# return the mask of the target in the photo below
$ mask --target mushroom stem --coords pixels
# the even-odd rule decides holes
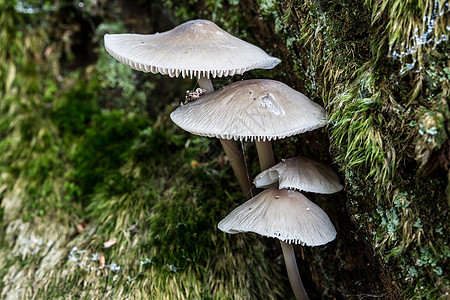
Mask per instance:
[[[259,159],[260,167],[261,171],[263,171],[275,165],[275,161],[271,142],[269,141],[256,141],[256,146]]]
[[[296,261],[294,250],[292,244],[290,244],[280,241],[281,246],[283,254],[288,275],[289,280],[295,296],[297,300],[310,300],[305,290],[301,280]]]
[[[294,250],[292,244],[288,244],[280,240],[280,242],[284,258],[289,280],[295,296],[297,300],[309,300],[303,285],[301,279],[297,265]],[[275,161],[272,146],[270,141],[256,141],[257,152],[259,158],[261,172],[275,165]]]
[[[206,92],[206,93],[213,92],[214,90],[214,89],[211,79],[203,76],[199,76],[198,79],[199,87],[207,91]]]
[[[225,153],[229,160],[236,177],[244,194],[246,199],[250,199],[252,194],[251,192],[252,186],[249,179],[243,156],[236,143],[234,140],[228,140],[219,138]],[[211,79],[203,76],[199,76],[198,81],[199,87],[206,90],[206,93],[213,92],[214,88]]]
[[[251,198],[251,191],[252,187],[249,179],[245,165],[244,158],[235,141],[231,140],[221,139],[219,138],[225,153],[229,160],[236,177],[244,194],[247,200]]]

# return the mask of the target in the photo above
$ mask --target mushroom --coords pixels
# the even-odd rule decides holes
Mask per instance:
[[[327,122],[327,116],[324,108],[310,100],[303,94],[278,81],[263,79],[255,79],[236,82],[212,93],[207,94],[200,99],[189,103],[176,109],[171,115],[172,120],[183,129],[194,134],[230,140],[251,140],[256,142],[261,169],[263,170],[274,165],[273,153],[270,141],[298,134],[324,126]]]
[[[305,157],[295,157],[293,158],[285,159],[276,165],[262,172],[255,177],[254,183],[257,188],[265,188],[270,187],[279,182],[279,189],[295,189],[301,191],[329,194],[337,192],[343,189],[338,177],[332,168],[324,164]]]
[[[252,69],[270,69],[276,66],[281,60],[270,56],[260,48],[233,36],[223,30],[211,21],[198,19],[186,22],[166,32],[146,35],[138,34],[108,34],[104,36],[105,47],[108,53],[121,62],[136,70],[175,77],[198,77],[200,87],[210,92],[213,88],[210,77],[232,76],[236,74],[241,74]]]
[[[270,187],[279,182],[279,188],[284,189],[292,189],[318,193],[330,194],[340,191],[343,187],[340,183],[337,175],[332,168],[322,163],[317,162],[311,159],[303,157],[294,157],[296,158],[284,159],[278,164],[260,173],[254,180],[256,187]],[[289,278],[294,291],[304,291],[301,285],[300,273],[296,272],[292,272]],[[281,242],[283,253],[290,250],[287,249],[288,246]],[[308,299],[303,297],[307,297],[306,294],[301,294],[300,299]],[[295,256],[289,256],[293,261],[295,265]]]
[[[197,135],[226,139],[260,141],[269,141],[288,137],[324,126],[328,120],[324,108],[308,99],[307,97],[291,88],[283,83],[274,80],[264,79],[254,79],[235,82],[216,91],[205,95],[198,100],[189,103],[176,109],[171,115],[172,120],[183,129]]]
[[[199,86],[208,93],[214,91],[211,78],[241,74],[249,70],[258,68],[270,69],[276,66],[280,60],[269,55],[261,49],[251,44],[231,35],[209,20],[193,20],[184,23],[166,32],[147,35],[135,34],[108,34],[104,36],[105,47],[108,53],[118,60],[134,69],[145,72],[158,73],[172,77],[198,77]],[[246,175],[246,170],[243,157],[235,142],[227,140],[219,139],[245,194],[250,194],[250,183]]]
[[[256,79],[236,82],[177,109],[171,115],[172,120],[180,127],[194,134],[225,139],[244,140],[255,140],[262,171],[274,165],[274,158],[270,141],[298,134],[324,126],[327,122],[327,116],[324,108],[308,99],[306,96],[282,83],[277,81],[264,79]],[[295,261],[292,245],[280,241],[285,257],[291,284],[298,299],[307,299]],[[219,224],[219,228],[226,231],[226,219]],[[301,195],[297,192],[291,191],[282,191],[281,193],[295,193]],[[277,219],[284,219],[283,215]],[[251,211],[255,207],[249,207]],[[319,211],[313,208],[313,212]],[[335,231],[333,226],[334,237]]]
[[[300,244],[310,246],[316,246],[323,245],[333,240],[336,236],[336,231],[328,216],[320,207],[309,200],[299,192],[291,190],[280,190],[272,188],[264,191],[236,208],[218,223],[218,228],[224,232],[234,234],[244,232],[253,232],[268,237],[276,238],[280,240],[288,274],[295,295],[297,299],[309,299],[301,281],[295,258],[295,255],[292,244]]]

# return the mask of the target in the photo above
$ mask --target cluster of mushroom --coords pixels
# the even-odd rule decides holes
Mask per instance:
[[[305,197],[300,191],[329,194],[337,192],[343,188],[336,173],[328,166],[304,157],[297,157],[288,159],[284,159],[278,164],[260,173],[254,181],[257,188],[269,188],[235,209],[218,224],[219,228],[226,233],[254,232],[264,236],[279,238],[290,282],[297,299],[309,299],[302,283],[295,259],[295,255],[292,244],[298,244],[310,246],[321,246],[335,239],[336,230],[325,212],[318,206]]]
[[[235,140],[254,141],[256,145],[262,173],[255,178],[256,187],[270,187],[232,211],[217,227],[227,233],[251,232],[280,239],[290,281],[297,299],[308,299],[297,268],[292,243],[314,246],[326,244],[336,237],[335,228],[324,211],[298,191],[333,193],[342,189],[337,176],[330,167],[306,158],[295,158],[287,159],[276,165],[270,140],[285,138],[324,126],[328,122],[325,110],[302,94],[278,81],[263,79],[237,81],[214,92],[211,77],[231,76],[256,68],[272,69],[281,61],[270,56],[262,50],[229,34],[210,21],[202,20],[193,20],[180,25],[169,31],[150,35],[127,34],[105,35],[105,46],[108,52],[119,61],[137,70],[174,76],[194,76],[198,78],[200,90],[194,94],[188,93],[191,98],[172,113],[171,118],[178,126],[196,135],[219,138],[246,198],[250,198],[252,189],[242,154],[236,144]]]

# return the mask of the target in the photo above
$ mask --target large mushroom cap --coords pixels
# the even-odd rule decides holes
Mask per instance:
[[[339,178],[332,168],[324,164],[305,157],[296,157],[283,160],[278,164],[264,171],[257,175],[254,181],[257,188],[264,188],[272,186],[274,183],[279,182],[279,189],[293,189],[310,192],[329,194],[340,191],[343,187],[340,183]]]
[[[166,32],[147,35],[135,34],[106,34],[104,38],[106,51],[119,61],[137,70],[145,72],[160,73],[172,77],[182,75],[182,76],[211,77],[231,76],[235,74],[241,74],[249,70],[258,68],[270,69],[276,66],[281,60],[270,56],[261,49],[253,45],[231,35],[209,20],[193,20],[182,24]]]
[[[236,82],[214,92],[207,94],[200,99],[178,108],[171,115],[171,119],[179,126],[185,130],[197,135],[226,139],[245,140],[269,140],[287,137],[325,126],[327,117],[324,108],[310,100],[303,94],[278,81],[263,79],[256,79]]]
[[[327,215],[323,210],[300,193],[292,190],[267,189],[259,194],[236,208],[218,224],[218,228],[227,233],[253,232],[264,236],[277,238],[287,243],[292,243],[313,246],[323,245],[335,239],[336,231]]]

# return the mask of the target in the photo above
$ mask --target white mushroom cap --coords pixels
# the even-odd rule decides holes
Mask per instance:
[[[218,228],[227,233],[253,232],[264,236],[277,238],[287,243],[292,243],[313,246],[323,245],[333,240],[336,235],[336,231],[328,216],[323,210],[300,193],[292,190],[267,189],[259,194],[236,208],[218,224]]]
[[[257,188],[265,188],[270,187],[275,183],[279,181],[279,189],[293,189],[310,192],[329,194],[337,192],[343,189],[338,177],[332,168],[324,164],[305,157],[295,157],[293,158],[286,159],[274,166],[264,171],[257,175],[254,181]]]
[[[207,94],[198,100],[189,103],[176,109],[171,115],[171,119],[179,126],[185,130],[197,135],[226,139],[245,140],[255,140],[262,141],[288,137],[324,126],[327,122],[327,115],[323,107],[313,102],[303,94],[278,81],[263,79],[255,79],[236,82],[214,92]]]
[[[134,69],[146,72],[159,73],[173,77],[177,76],[214,77],[231,76],[235,74],[241,74],[249,70],[258,68],[270,69],[276,66],[281,60],[270,56],[260,48],[231,35],[209,20],[193,20],[182,24],[166,32],[147,35],[135,34],[108,34],[104,36],[105,47],[108,53],[118,60]]]

